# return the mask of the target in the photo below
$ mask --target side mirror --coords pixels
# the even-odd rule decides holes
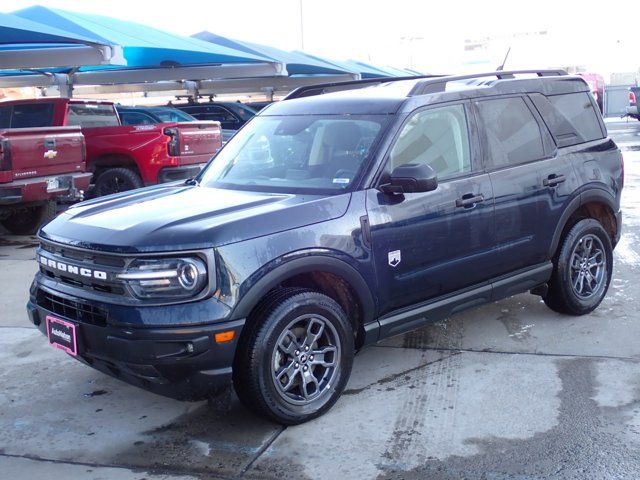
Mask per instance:
[[[426,192],[435,190],[438,185],[436,172],[429,166],[425,164],[410,163],[396,167],[388,178],[388,182],[379,186],[380,190],[384,193],[391,193],[395,194],[410,193]]]

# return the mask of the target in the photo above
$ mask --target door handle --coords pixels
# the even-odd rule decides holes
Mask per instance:
[[[547,187],[552,187],[564,182],[566,179],[565,175],[561,174],[550,174],[547,178],[543,180],[543,185]]]
[[[484,201],[484,197],[481,193],[476,195],[472,193],[469,193],[464,195],[460,198],[456,200],[456,207],[470,208],[475,206],[476,204]]]

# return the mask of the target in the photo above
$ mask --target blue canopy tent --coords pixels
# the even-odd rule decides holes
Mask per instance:
[[[192,38],[173,34],[140,24],[108,17],[78,13],[36,6],[13,12],[13,15],[35,22],[41,23],[103,43],[122,45],[128,68],[167,67],[198,64],[242,63],[264,62],[265,58],[258,55],[236,51],[223,47],[214,47],[209,43]]]
[[[290,76],[301,75],[319,75],[352,74],[356,72],[339,67],[335,64],[316,57],[313,57],[297,51],[289,52],[273,47],[254,43],[236,40],[221,36],[207,31],[203,31],[192,36],[195,38],[218,45],[252,54],[270,58],[275,61],[279,61],[286,64],[287,70]]]
[[[121,50],[117,45],[62,30],[13,15],[0,13],[0,68],[40,68],[77,65],[108,65],[115,64],[120,65],[125,63]]]
[[[391,77],[398,76],[382,69],[382,68],[374,66],[368,64],[363,62],[349,59],[345,62],[346,64],[351,66],[351,67],[360,71],[362,78],[378,78]]]
[[[233,49],[192,38],[175,35],[143,25],[102,16],[83,14],[36,6],[14,12],[14,15],[28,21],[47,24],[52,27],[95,42],[121,46],[127,67],[103,66],[86,66],[70,69],[65,72],[46,72],[57,73],[58,84],[62,91],[64,86],[59,81],[66,74],[66,85],[93,85],[138,84],[143,91],[147,82],[176,82],[181,83],[212,79],[287,75],[286,69],[282,63],[259,55]],[[33,82],[35,78],[28,76],[19,79],[6,75],[0,78],[0,87],[10,83]],[[51,85],[51,75],[40,75],[36,86]],[[62,95],[71,95],[71,89],[67,87]]]

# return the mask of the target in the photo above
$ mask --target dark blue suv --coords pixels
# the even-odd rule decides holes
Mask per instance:
[[[192,400],[204,398],[233,383],[239,397],[250,409],[284,424],[295,424],[319,416],[335,403],[348,381],[355,351],[380,339],[411,330],[459,311],[526,291],[542,296],[548,307],[565,314],[582,315],[595,309],[606,294],[612,275],[612,252],[621,232],[620,196],[623,185],[622,154],[608,135],[585,80],[557,71],[499,72],[481,75],[364,81],[305,87],[260,112],[220,152],[197,178],[109,196],[75,205],[40,230],[39,271],[30,290],[29,317],[53,345],[98,370],[163,395]]]

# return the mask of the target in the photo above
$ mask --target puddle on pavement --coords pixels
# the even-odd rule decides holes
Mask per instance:
[[[108,391],[104,390],[96,390],[89,393],[85,393],[84,396],[87,397],[91,397],[100,396],[104,395],[108,393]]]
[[[31,236],[25,237],[19,240],[11,239],[5,237],[0,234],[0,247],[7,246],[17,247],[23,249],[34,248],[38,246],[38,242],[36,238]]]
[[[150,469],[161,469],[183,473],[229,476],[236,476],[243,471],[273,436],[283,428],[258,417],[245,409],[235,397],[228,412],[216,411],[205,404],[191,412],[171,420],[166,424],[142,433],[140,439],[127,446],[113,459],[114,463],[131,467],[142,467]]]

